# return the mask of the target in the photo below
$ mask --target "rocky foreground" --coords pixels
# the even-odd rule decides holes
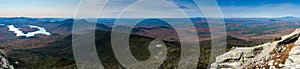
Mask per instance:
[[[7,56],[4,51],[0,49],[0,69],[14,69],[13,65],[10,64],[8,59]]]
[[[238,47],[234,48],[230,51],[221,55],[216,57],[216,61],[212,64],[211,63],[211,68],[214,69],[224,68],[237,69],[252,69],[256,68],[263,69],[272,69],[276,68],[291,69],[296,69],[300,68],[300,28],[298,29],[295,30],[295,31],[288,35],[282,36],[281,38],[274,41],[270,42],[260,45],[252,47]]]

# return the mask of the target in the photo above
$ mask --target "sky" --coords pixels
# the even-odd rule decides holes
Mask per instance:
[[[105,0],[0,0],[0,17],[44,17],[42,18],[49,17],[73,17],[77,14],[81,14],[81,17],[88,17],[92,18],[98,14],[88,13],[92,11],[103,12],[99,17],[108,17],[112,18],[117,17],[140,18],[147,17],[167,17],[165,18],[174,17],[172,18],[181,17],[204,17],[201,11],[197,5],[193,0],[111,0],[107,4]],[[257,18],[255,17],[264,18],[269,18],[291,16],[300,17],[300,4],[300,0],[217,0],[218,6],[222,13],[224,18]],[[84,8],[80,7],[83,3],[88,4],[88,8],[84,7]],[[77,13],[79,7],[83,12]],[[212,7],[210,5],[204,7]],[[101,10],[101,7],[105,7],[105,8]]]

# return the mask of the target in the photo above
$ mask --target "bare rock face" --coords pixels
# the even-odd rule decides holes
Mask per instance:
[[[7,56],[4,51],[0,49],[0,69],[14,69],[13,65],[10,64],[7,58]]]
[[[283,68],[291,69],[300,68],[300,46],[297,46],[293,47],[289,53],[289,56],[284,65],[285,67]]]
[[[252,47],[238,47],[228,52],[216,57],[216,61],[215,62],[211,64],[211,69],[220,69],[218,68],[225,69],[227,68],[232,69],[243,69],[241,68],[250,69],[262,68],[266,69],[281,68],[291,69],[300,68],[300,28],[298,29],[295,30],[295,31],[288,35],[282,36],[280,40],[266,43],[264,44]]]

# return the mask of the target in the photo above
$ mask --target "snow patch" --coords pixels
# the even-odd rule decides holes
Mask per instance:
[[[44,34],[48,36],[52,34],[50,32],[46,32],[48,31],[44,29],[46,28],[31,25],[27,25],[31,28],[37,28],[38,30],[39,31],[29,32],[26,34],[23,33],[23,31],[19,30],[21,28],[17,28],[13,25],[9,25],[7,26],[9,29],[9,31],[11,31],[15,33],[17,35],[15,36],[20,36],[31,37],[36,35],[37,34]]]

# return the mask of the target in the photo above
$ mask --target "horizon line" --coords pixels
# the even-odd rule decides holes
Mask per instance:
[[[70,18],[74,19],[76,17],[37,17],[23,16],[0,16],[0,18]],[[300,18],[300,17],[296,17],[292,16],[293,17],[286,16],[284,17],[222,17],[224,18],[228,18],[226,19],[231,18]],[[184,17],[139,17],[142,18],[186,18]],[[78,17],[78,19],[82,19],[87,18],[87,19],[92,18],[98,18],[99,20],[99,17]],[[191,18],[207,18],[205,17],[188,17]],[[118,18],[116,17],[100,17],[103,18]],[[138,18],[136,17],[126,17],[123,19],[130,18]]]

